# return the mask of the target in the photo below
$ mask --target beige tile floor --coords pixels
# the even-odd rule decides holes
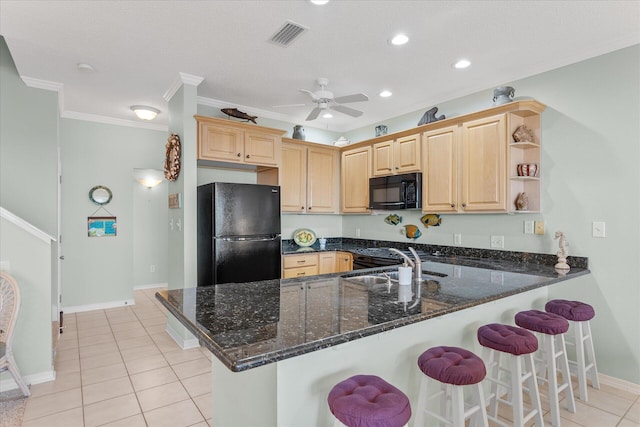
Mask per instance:
[[[154,297],[156,289],[135,291],[135,306],[65,315],[65,329],[58,344],[55,365],[57,376],[55,381],[31,386],[32,396],[28,401],[22,427],[92,427],[97,426],[206,427],[211,425],[211,393],[210,352],[204,348],[182,351],[165,331],[166,323],[166,311]],[[640,427],[640,395],[603,384],[600,390],[589,388],[589,403],[576,401],[577,410],[575,414],[568,412],[562,402],[561,427]],[[541,389],[545,426],[551,426],[548,400],[545,392]],[[500,413],[506,420],[511,419],[508,408],[501,408]]]
[[[27,400],[22,427],[92,427],[96,426],[207,427],[211,422],[211,353],[203,348],[183,350],[165,332],[167,313],[154,296],[157,289],[135,291],[135,306],[64,315],[65,328],[56,348],[55,368],[57,376],[55,381],[31,386],[32,397]]]

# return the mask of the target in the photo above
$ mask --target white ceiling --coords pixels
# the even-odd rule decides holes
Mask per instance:
[[[628,46],[640,43],[640,1],[367,1],[333,0],[325,6],[316,6],[305,0],[271,1],[0,1],[0,34],[4,35],[20,75],[31,83],[35,79],[62,84],[62,116],[137,121],[129,107],[141,103],[162,110],[155,123],[168,124],[167,103],[163,97],[182,73],[203,77],[197,93],[208,105],[236,107],[245,112],[320,128],[344,132],[409,112]],[[347,105],[365,112],[359,119],[334,112],[334,118],[303,122],[312,106],[273,109],[273,105],[304,103],[310,98],[296,89],[317,90],[316,79],[323,76],[331,80],[327,89],[339,96],[360,92],[369,95],[370,101]],[[286,49],[267,41],[288,19],[310,29]],[[396,31],[408,34],[411,42],[398,48],[387,42]],[[463,56],[473,62],[467,70],[454,70],[451,64]],[[78,71],[77,63],[89,63],[96,69],[92,74]],[[392,97],[383,99],[377,95],[383,88],[394,92]]]

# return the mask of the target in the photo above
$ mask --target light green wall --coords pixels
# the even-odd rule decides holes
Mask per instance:
[[[60,143],[63,174],[62,195],[62,227],[64,259],[62,273],[62,307],[73,307],[118,302],[132,299],[134,282],[134,224],[134,195],[139,192],[139,184],[133,180],[133,168],[147,168],[162,169],[167,136],[165,132],[69,119],[61,119]],[[87,237],[87,216],[117,216],[117,237]],[[102,209],[88,199],[88,190],[97,185],[104,185],[112,190],[113,200]],[[164,257],[158,254],[157,266],[163,261]],[[161,215],[159,221],[165,221]],[[145,246],[139,242],[136,246]]]
[[[10,262],[9,273],[15,278],[19,285],[22,302],[14,334],[14,342],[13,346],[16,362],[23,376],[42,375],[46,376],[53,371],[52,344],[50,285],[51,267],[51,245],[36,237],[4,219],[0,219],[0,259]],[[5,380],[11,378],[7,373],[3,373],[1,379]]]
[[[167,182],[165,181],[152,188],[147,188],[132,180],[133,194],[133,222],[134,226],[133,237],[133,288],[166,283],[168,274],[167,262],[168,258],[168,241]],[[150,271],[152,265],[156,271]]]
[[[593,304],[597,314],[593,324],[599,368],[603,373],[640,384],[640,312],[637,308],[640,297],[640,179],[637,172],[640,161],[640,45],[625,49],[508,84],[514,87],[517,95],[533,98],[548,106],[542,116],[542,147],[541,172],[543,213],[524,215],[442,215],[442,226],[427,229],[416,242],[453,245],[453,233],[461,233],[464,247],[489,248],[491,234],[505,235],[505,249],[554,254],[559,248],[552,235],[559,229],[567,234],[569,255],[588,256],[593,275],[553,287],[551,296],[578,299]],[[386,225],[382,216],[343,216],[343,237],[355,237],[356,229],[360,229],[362,238],[406,241],[396,228]],[[439,112],[450,117],[491,106],[492,90],[487,90],[470,96],[439,104]],[[386,121],[391,132],[415,127],[424,110]],[[543,220],[546,225],[546,235],[523,235],[524,219]],[[592,221],[605,221],[607,237],[603,239],[591,237]],[[368,127],[348,133],[347,137],[354,141],[372,136]],[[420,213],[404,211],[404,223],[418,224]]]

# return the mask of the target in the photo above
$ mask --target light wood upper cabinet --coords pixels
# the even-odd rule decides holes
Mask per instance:
[[[372,150],[371,146],[364,146],[342,152],[341,175],[341,211],[344,213],[369,213],[369,182],[371,166],[371,154]]]
[[[201,116],[195,116],[198,123],[198,160],[203,160],[276,167],[280,165],[281,138],[286,131],[242,123],[232,122],[228,120]]]
[[[300,213],[338,213],[338,174],[339,152],[333,148],[320,146],[316,144],[305,144],[290,142],[293,140],[288,140],[282,144],[282,165],[280,173],[280,181],[282,189],[282,211]]]
[[[462,164],[461,207],[466,212],[491,211],[495,212],[507,210],[506,201],[506,114],[501,114],[496,116],[489,117],[463,123],[461,128],[462,132],[462,149],[461,158]]]
[[[422,135],[424,159],[423,176],[423,212],[456,212],[458,208],[458,190],[459,126],[455,125],[426,132]]]
[[[506,201],[506,118],[504,113],[463,123],[459,125],[445,127],[428,131],[423,134],[424,153],[423,196],[423,212],[503,212],[507,210]]]
[[[398,138],[394,140],[385,141],[373,144],[373,148],[372,176],[385,176],[393,174],[413,172],[420,171],[421,161],[421,154],[420,134],[416,134]]]

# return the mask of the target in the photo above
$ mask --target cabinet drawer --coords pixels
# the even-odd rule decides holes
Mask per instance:
[[[318,274],[318,269],[317,265],[308,266],[295,268],[285,269],[283,273],[283,278],[290,278],[310,276]]]
[[[287,255],[283,257],[283,267],[284,269],[300,267],[313,266],[317,266],[318,262],[318,258],[317,254],[306,254],[304,255]]]

